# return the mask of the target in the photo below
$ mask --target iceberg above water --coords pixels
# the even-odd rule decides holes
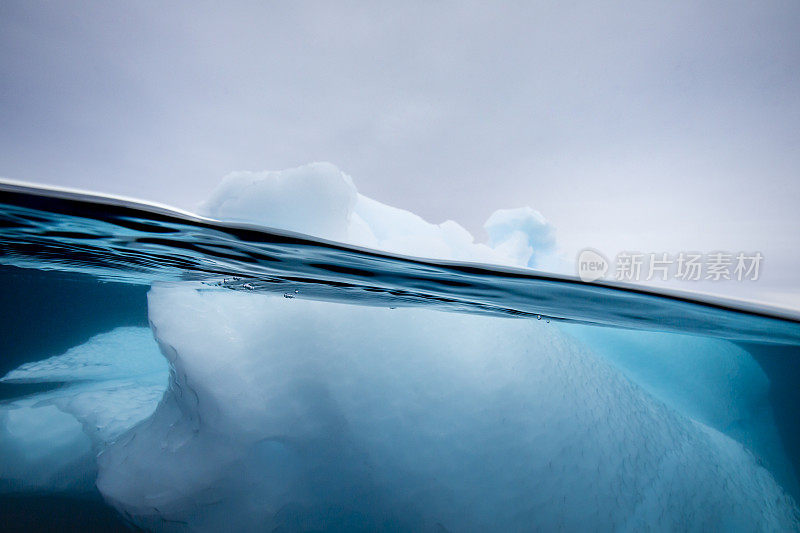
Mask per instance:
[[[388,252],[428,258],[469,261],[515,266],[538,266],[541,258],[554,251],[553,229],[540,213],[529,207],[499,210],[492,214],[484,226],[490,237],[490,244],[478,243],[465,228],[451,220],[438,224],[429,223],[414,213],[387,205],[358,193],[352,178],[330,163],[320,162],[282,171],[236,172],[226,176],[200,209],[201,214],[220,220],[252,223],[264,226],[290,230],[314,236]]]

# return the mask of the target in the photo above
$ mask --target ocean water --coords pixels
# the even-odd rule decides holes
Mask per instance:
[[[681,530],[790,530],[798,528],[800,318],[790,312],[743,303],[575,279],[528,270],[404,257],[260,227],[218,222],[168,208],[103,197],[6,184],[0,187],[0,310],[0,465],[0,528],[11,530],[371,530],[497,531],[630,529]]]

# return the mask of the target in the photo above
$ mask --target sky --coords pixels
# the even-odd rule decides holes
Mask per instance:
[[[800,261],[800,148],[800,3],[794,2],[241,2],[39,2],[4,0],[0,10],[0,177],[143,198],[194,210],[225,174],[238,170],[277,170],[315,161],[330,161],[352,176],[361,193],[417,213],[433,223],[453,219],[484,240],[483,222],[495,209],[531,205],[554,225],[561,251],[567,258],[590,246],[612,257],[618,252],[761,251],[765,258],[760,282],[705,285],[701,289],[800,307],[800,281],[794,273]]]

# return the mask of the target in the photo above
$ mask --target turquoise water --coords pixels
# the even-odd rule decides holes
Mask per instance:
[[[277,512],[267,511],[282,480],[266,487],[256,483],[264,497],[243,507],[235,502],[244,498],[226,476],[208,479],[199,490],[185,470],[202,469],[178,454],[174,464],[181,465],[173,485],[151,489],[139,476],[114,478],[122,469],[112,462],[123,443],[150,435],[152,447],[165,446],[169,437],[154,437],[141,428],[157,426],[160,414],[167,412],[176,387],[196,382],[199,376],[183,379],[186,335],[167,347],[168,331],[189,326],[170,322],[170,305],[202,313],[206,308],[179,307],[190,298],[171,287],[191,287],[210,309],[228,310],[232,302],[274,302],[274,297],[310,302],[301,316],[332,308],[354,318],[368,316],[348,308],[374,308],[377,317],[387,309],[417,311],[475,315],[469,319],[442,319],[447,328],[486,329],[487,335],[506,330],[505,321],[537,322],[532,339],[548,339],[535,349],[547,351],[548,342],[558,343],[563,335],[612,370],[588,371],[577,366],[574,380],[559,369],[559,392],[602,401],[602,409],[614,410],[613,390],[640,398],[649,409],[663,409],[659,429],[671,435],[673,422],[724,435],[773,480],[789,515],[797,519],[797,475],[800,464],[800,439],[795,414],[800,404],[797,383],[800,372],[800,319],[793,313],[744,303],[679,294],[658,293],[628,286],[582,282],[575,279],[530,271],[402,257],[323,241],[296,234],[251,226],[226,224],[165,208],[100,197],[6,185],[0,187],[0,263],[4,289],[0,303],[3,313],[0,373],[4,375],[24,365],[62,354],[115,330],[120,339],[134,339],[125,333],[151,327],[170,363],[170,381],[163,399],[125,413],[125,424],[118,413],[102,423],[79,417],[84,432],[94,423],[103,438],[92,438],[80,460],[91,463],[85,468],[58,466],[56,477],[31,481],[7,468],[0,482],[1,498],[7,528],[37,529],[113,529],[131,526],[153,529],[215,529],[215,522],[202,498],[165,509],[144,510],[124,484],[136,484],[146,499],[157,492],[218,493],[212,500],[225,502],[236,516],[253,515],[241,522],[243,530],[260,523],[279,524],[281,530],[419,530],[461,530],[451,525],[457,518],[440,521],[429,517],[458,515],[441,503],[427,510],[421,496],[396,496],[412,491],[393,487],[417,470],[436,470],[447,455],[444,451],[434,464],[421,459],[432,451],[403,446],[403,462],[397,458],[398,451],[381,445],[368,454],[372,462],[395,465],[380,474],[382,483],[362,485],[362,475],[349,468],[328,474],[327,468],[355,451],[340,451],[351,444],[336,443],[335,454],[327,444],[304,456],[301,472],[307,472],[308,463],[326,472],[313,483],[324,495],[302,493],[303,505],[285,504]],[[0,399],[6,409],[0,447],[4,462],[14,461],[14,455],[58,457],[58,441],[27,455],[17,449],[29,440],[13,441],[19,430],[8,421],[23,408],[35,416],[41,398],[52,398],[60,410],[71,413],[58,392],[73,390],[81,399],[87,379],[118,383],[124,377],[88,378],[72,367],[67,373],[9,379],[0,383]],[[471,434],[470,423],[481,427],[479,434],[509,437],[496,423],[508,416],[523,432],[546,423],[537,419],[553,409],[530,410],[532,420],[525,419],[514,404],[539,401],[524,396],[526,389],[544,386],[537,382],[514,381],[513,391],[505,374],[501,386],[495,387],[492,367],[478,366],[487,372],[492,414],[472,415],[455,407],[485,388],[481,380],[475,390],[462,385],[446,399],[437,399],[422,410],[451,420],[461,434]],[[467,499],[489,502],[466,528],[482,529],[495,523],[485,518],[526,509],[523,519],[497,522],[497,529],[570,529],[587,510],[564,504],[564,508],[530,507],[516,500],[529,486],[508,486],[507,478],[473,465],[476,474]],[[633,528],[632,524],[651,524],[656,529],[748,529],[748,514],[732,523],[720,514],[703,517],[695,511],[684,511],[659,527],[657,520],[670,510],[646,507],[637,495],[629,505],[598,504],[620,516],[595,515],[594,528]],[[609,486],[563,482],[577,473],[572,466],[590,450],[591,440],[568,440],[550,462],[563,461],[564,474],[553,474],[540,486],[557,498],[580,495],[582,500],[601,501],[611,493],[615,502],[631,491]],[[696,481],[678,458],[675,468],[663,465],[678,440],[665,437],[657,473],[675,478],[659,496],[664,501],[721,498],[720,509],[727,505],[710,481]],[[623,446],[612,439],[606,450],[580,468],[602,472],[602,462],[643,455],[650,418],[632,419],[626,428],[638,436]],[[147,357],[149,347],[135,348],[119,357],[102,359],[102,365],[133,373],[124,397],[110,395],[128,406],[152,389],[136,384],[149,374],[128,360]],[[430,381],[405,369],[397,382],[422,389],[390,397],[424,404],[429,384],[439,386],[458,375],[439,369],[445,378]],[[345,400],[353,396],[352,390],[325,385],[344,425],[360,428],[360,417]],[[621,467],[608,478],[633,486],[647,486],[650,465],[635,462],[630,471]],[[559,420],[570,422],[563,434],[604,433],[582,414],[582,404]],[[475,440],[467,449],[453,453],[467,462],[483,456],[492,465],[496,444]],[[274,459],[263,459],[263,449],[255,460],[250,450],[237,459],[250,472],[264,466],[264,475],[275,469]],[[376,426],[371,426],[354,431],[352,450],[362,450],[374,445]],[[415,417],[399,422],[398,442],[415,442]],[[408,346],[417,350],[453,342],[443,330],[440,341],[421,336]],[[405,341],[389,333],[370,337],[369,351],[385,342],[400,347]],[[509,352],[508,359],[525,362],[524,346],[497,342]],[[612,396],[583,390],[586,379],[602,388],[606,374]],[[449,491],[471,478],[448,467]],[[489,495],[500,487],[508,491],[507,502],[500,508]],[[303,334],[331,340],[321,322]],[[151,292],[150,312],[146,296],[151,285],[166,287],[165,298]],[[185,419],[209,414],[195,405],[191,414],[182,406]],[[400,404],[380,416],[415,412]],[[315,379],[342,379],[342,374],[315,373]],[[99,492],[95,487],[98,471],[93,456],[106,456],[100,463]],[[330,493],[353,491],[345,500],[330,499]],[[735,501],[752,501],[746,486]],[[263,414],[252,415],[253,425],[264,424]],[[304,353],[288,339],[292,356]],[[382,329],[393,323],[392,317],[376,322]],[[286,487],[295,483],[293,474],[284,473]],[[456,506],[464,503],[455,497],[441,500]],[[153,342],[154,364],[163,363]],[[429,437],[438,446],[451,441],[438,437]],[[501,365],[506,352],[499,351],[494,364]],[[364,395],[386,398],[365,387]],[[559,434],[559,429],[548,428],[546,438]],[[520,458],[512,467],[525,469],[525,462]],[[216,347],[222,359],[225,352],[226,344]],[[381,486],[381,503],[377,503],[376,486]],[[210,440],[197,441],[216,451]],[[239,438],[235,432],[227,434],[233,443]],[[282,326],[288,330],[294,323],[287,319]],[[98,362],[81,360],[85,368]],[[224,403],[214,409],[226,413]],[[420,436],[431,429],[420,426]],[[586,357],[574,359],[584,365]]]

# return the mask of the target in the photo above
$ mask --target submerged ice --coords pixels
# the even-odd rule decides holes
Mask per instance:
[[[796,527],[794,504],[773,478],[741,444],[706,425],[670,409],[556,327],[537,321],[490,318],[420,309],[379,309],[261,295],[207,291],[191,286],[161,286],[150,290],[150,317],[160,345],[173,368],[169,389],[153,416],[106,448],[100,457],[99,488],[108,500],[146,529],[184,523],[191,529],[214,531],[227,526],[237,530],[387,529],[457,531],[578,529],[588,523],[599,529],[680,529],[690,523],[700,529],[783,529]]]
[[[24,365],[0,379],[4,383],[32,383],[53,384],[52,390],[0,404],[0,477],[3,487],[12,490],[92,490],[95,484],[97,452],[121,434],[153,413],[167,385],[168,366],[148,328],[122,327],[98,335],[60,355]]]
[[[325,530],[514,531],[604,529],[798,530],[798,508],[787,491],[796,488],[769,411],[769,381],[749,354],[729,342],[653,333],[627,332],[435,311],[421,307],[387,309],[224,290],[188,282],[153,285],[148,296],[149,328],[117,328],[61,355],[22,366],[2,379],[8,382],[65,382],[65,386],[0,405],[0,478],[15,489],[84,490],[94,482],[106,500],[138,527],[159,530]],[[203,208],[207,216],[293,230],[333,240],[410,255],[531,266],[552,260],[553,228],[530,207],[496,211],[487,222],[488,244],[479,243],[454,221],[437,224],[359,194],[351,179],[331,164],[319,163],[279,172],[237,173],[227,177]]]

